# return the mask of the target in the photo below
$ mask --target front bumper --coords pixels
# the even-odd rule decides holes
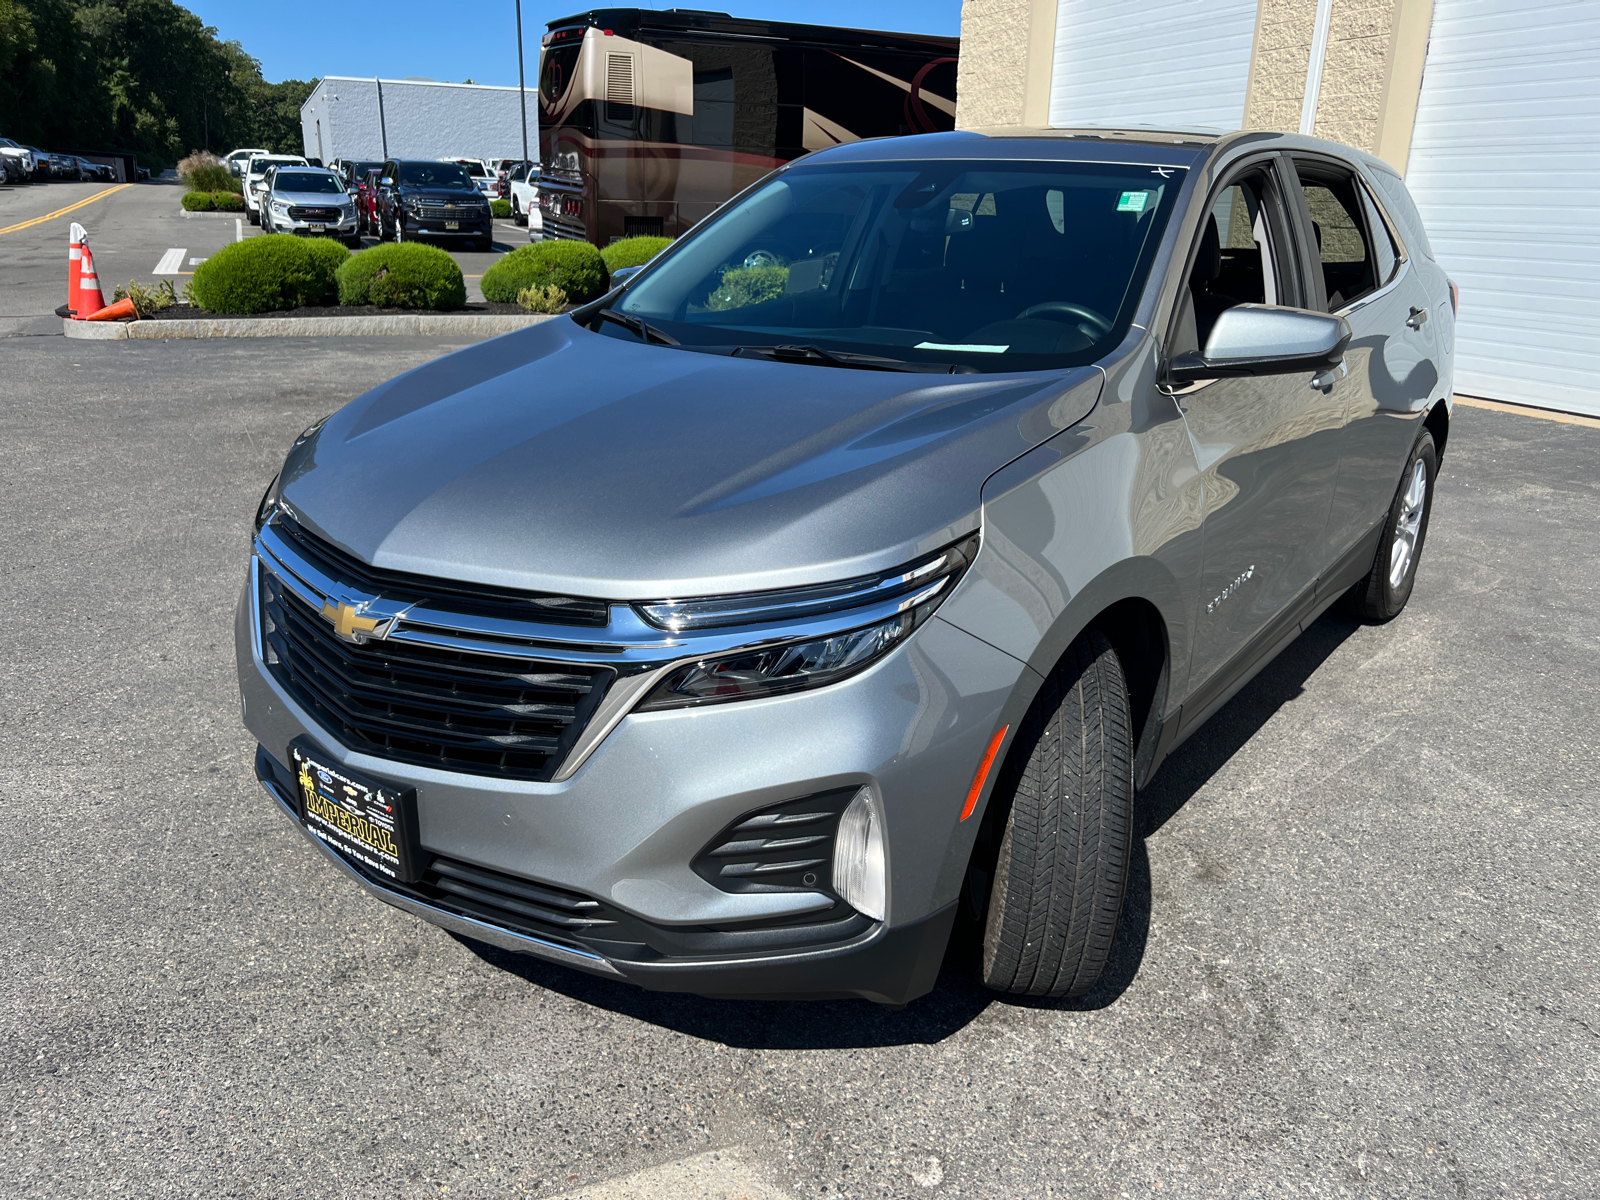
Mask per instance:
[[[408,209],[403,215],[406,236],[424,236],[432,238],[480,238],[492,235],[493,225],[492,213],[486,211],[481,214],[466,214],[449,220],[435,217],[421,217]],[[457,227],[453,229],[446,227],[452,221]]]
[[[300,220],[276,214],[272,215],[273,225],[278,232],[289,233],[301,236],[319,236],[342,237],[354,236],[358,230],[358,221],[353,212],[350,216],[337,220]]]
[[[311,719],[270,673],[257,649],[255,590],[247,584],[237,613],[236,646],[244,720],[261,745],[257,774],[292,816],[289,742],[304,736],[340,765],[416,790],[420,843],[432,855],[595,899],[642,925],[685,943],[797,927],[833,901],[814,892],[731,893],[712,886],[689,865],[721,831],[753,810],[839,788],[871,784],[883,802],[891,890],[885,922],[857,921],[843,941],[746,952],[620,954],[577,938],[557,943],[452,911],[357,870],[308,832],[318,846],[376,897],[465,936],[653,989],[748,997],[856,996],[898,1005],[930,990],[938,974],[978,821],[958,819],[975,767],[1028,669],[1017,660],[933,617],[903,645],[857,677],[814,691],[708,707],[625,716],[571,778],[559,783],[505,780],[393,762],[349,750]]]

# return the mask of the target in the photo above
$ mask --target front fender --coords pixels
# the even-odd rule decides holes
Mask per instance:
[[[1036,690],[1076,637],[1112,605],[1135,598],[1155,607],[1165,627],[1167,683],[1160,719],[1165,719],[1186,690],[1196,585],[1202,561],[1203,482],[1181,414],[1171,399],[1154,390],[1104,402],[1085,421],[1050,440],[991,477],[983,491],[983,544],[971,570],[939,613],[947,621],[1032,666],[1018,685]]]

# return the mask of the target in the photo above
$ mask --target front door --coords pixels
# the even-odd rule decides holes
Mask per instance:
[[[1317,576],[1328,560],[1327,527],[1344,421],[1343,382],[1314,389],[1311,374],[1293,374],[1217,379],[1176,393],[1204,476],[1205,500],[1203,570],[1184,726],[1205,718],[1246,675],[1261,651],[1296,629],[1301,607],[1309,603]],[[1245,167],[1212,196],[1209,219],[1203,223],[1185,298],[1179,308],[1170,353],[1202,348],[1219,312],[1245,302],[1305,307],[1305,283],[1290,216],[1282,161],[1273,157]]]

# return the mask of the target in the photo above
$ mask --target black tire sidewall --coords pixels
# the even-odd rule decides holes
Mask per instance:
[[[1402,611],[1411,596],[1425,545],[1438,471],[1437,453],[1431,433],[1425,428],[1420,433],[1407,460],[1390,509],[1367,590],[1367,606],[1370,617],[1381,620],[1391,619]],[[1389,565],[1407,485],[1419,460],[1425,461],[1427,473],[1422,515],[1417,538],[1405,576],[1398,588],[1390,583]]]

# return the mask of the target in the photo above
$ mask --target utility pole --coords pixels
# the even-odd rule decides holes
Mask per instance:
[[[529,160],[527,127],[523,41],[521,13],[521,0],[515,0],[519,67],[519,97],[521,105],[521,118],[523,159],[524,163]]]

